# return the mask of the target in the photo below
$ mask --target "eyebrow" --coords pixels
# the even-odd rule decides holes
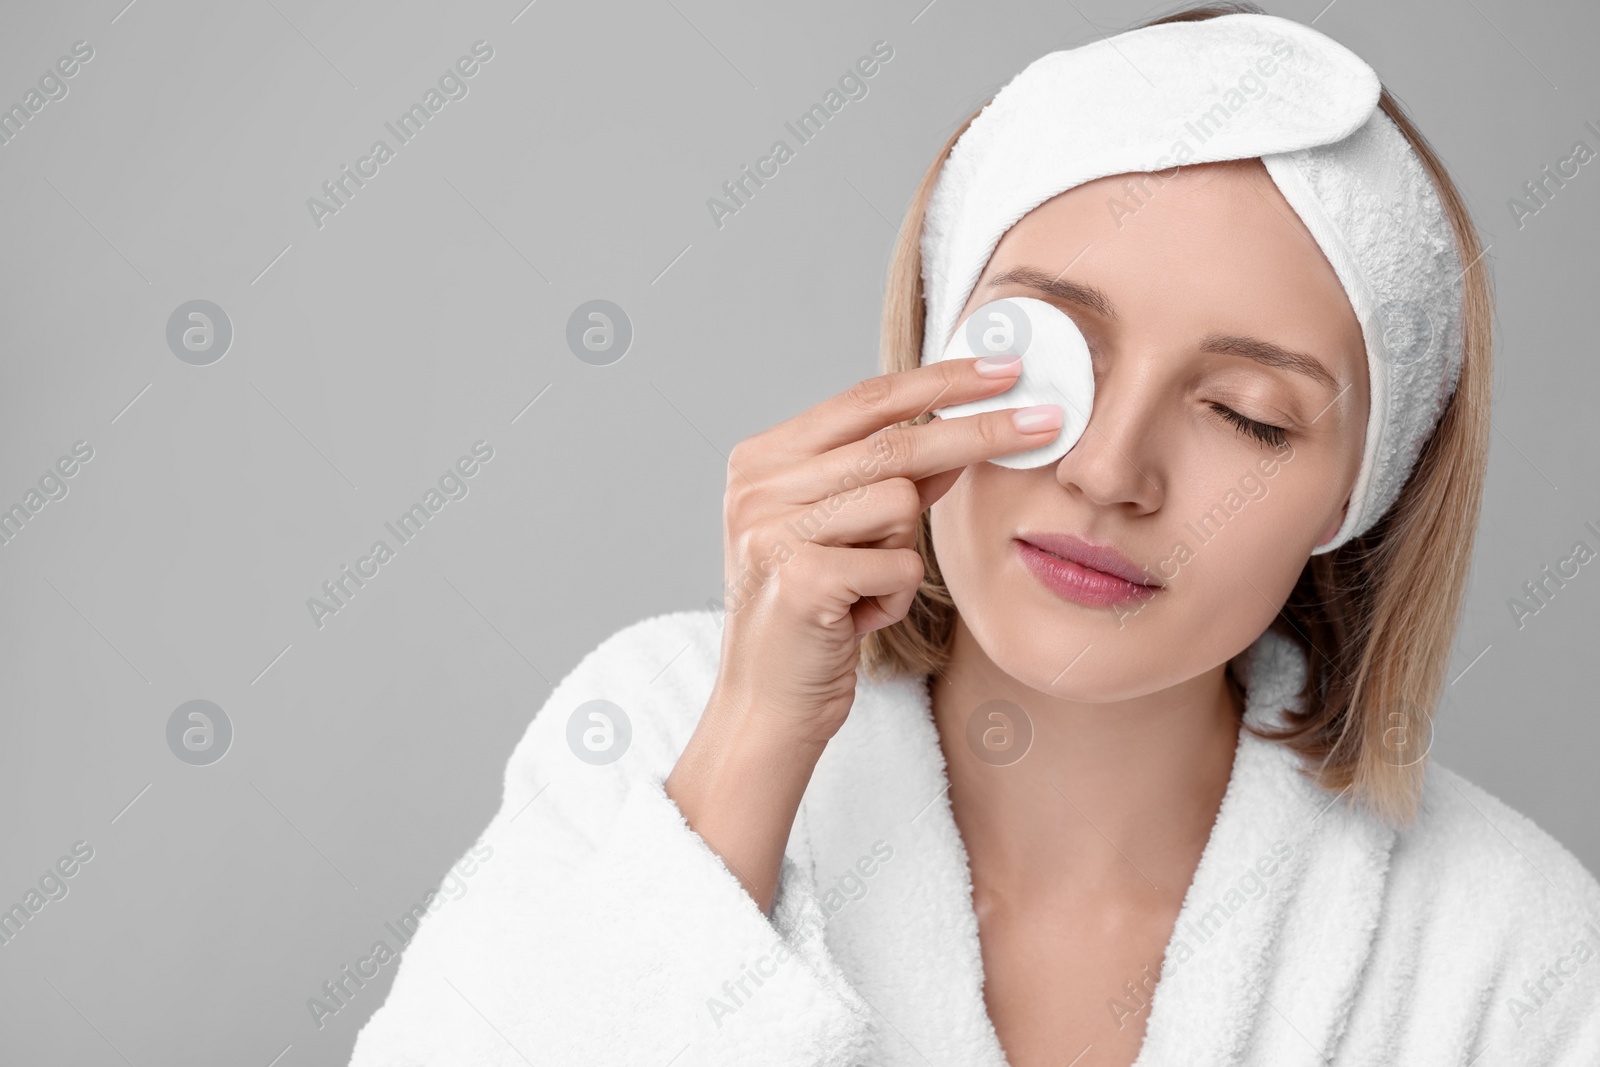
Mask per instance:
[[[1336,390],[1340,387],[1337,380],[1314,356],[1288,349],[1273,342],[1245,335],[1209,334],[1200,342],[1200,351],[1212,353],[1238,355],[1264,365],[1294,371]],[[1004,272],[991,279],[984,288],[993,289],[1008,284],[1019,284],[1047,294],[1061,300],[1087,308],[1108,319],[1116,321],[1119,317],[1112,302],[1104,291],[1093,286],[1055,277],[1033,267],[1019,267]]]

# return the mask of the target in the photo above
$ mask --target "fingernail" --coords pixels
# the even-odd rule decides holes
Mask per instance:
[[[1019,432],[1034,433],[1058,428],[1062,425],[1063,417],[1062,409],[1059,405],[1047,404],[1017,409],[1012,414],[1012,421]]]
[[[1020,356],[1012,354],[1001,354],[999,355],[987,355],[975,361],[975,368],[980,376],[991,377],[1002,377],[1013,376],[1020,373]]]

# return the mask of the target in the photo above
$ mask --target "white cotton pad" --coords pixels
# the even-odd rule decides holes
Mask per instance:
[[[992,411],[1054,403],[1063,408],[1063,425],[1057,437],[1043,446],[993,458],[988,461],[1012,469],[1026,469],[1057,462],[1077,443],[1087,426],[1094,399],[1094,376],[1087,344],[1072,319],[1052,304],[1034,298],[1004,298],[980,305],[954,333],[939,359],[968,358],[1010,353],[1022,356],[1022,373],[1012,388],[997,395],[934,410],[943,419]]]

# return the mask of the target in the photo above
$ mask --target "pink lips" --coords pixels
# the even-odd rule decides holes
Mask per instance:
[[[1087,606],[1104,607],[1145,600],[1155,595],[1162,584],[1110,545],[1097,545],[1069,535],[1040,533],[1021,536],[1014,539],[1019,558],[1042,583],[1062,597]]]

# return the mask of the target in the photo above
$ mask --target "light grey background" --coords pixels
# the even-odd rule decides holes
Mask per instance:
[[[0,746],[0,905],[10,907],[79,839],[95,854],[0,954],[0,1059],[6,1064],[339,1065],[389,986],[393,965],[319,1030],[306,1002],[441,880],[497,808],[505,759],[555,682],[606,635],[651,613],[702,606],[720,592],[724,457],[736,442],[875,372],[879,298],[896,228],[922,170],[954,126],[1029,60],[1172,9],[1107,3],[813,2],[782,7],[701,0],[315,4],[297,0],[107,2],[6,6],[0,41],[0,103],[16,102],[79,39],[95,54],[0,154],[4,376],[0,391],[0,505],[10,506],[80,439],[95,455],[1,553],[4,731]],[[1312,2],[1267,5],[1340,39],[1373,65],[1437,147],[1480,219],[1499,296],[1495,429],[1485,517],[1435,756],[1502,797],[1597,868],[1595,642],[1600,564],[1590,565],[1519,631],[1506,602],[1597,524],[1594,299],[1600,163],[1591,163],[1520,229],[1506,201],[1600,126],[1599,11],[1592,4]],[[335,616],[315,626],[306,603],[480,439],[495,458]],[[868,87],[719,230],[705,201],[761,155],[879,39],[895,50]],[[305,206],[481,38],[495,53],[429,124],[320,229]],[[597,297],[624,307],[636,332],[626,358],[603,368],[576,359],[564,342],[569,314]],[[209,367],[184,364],[166,346],[168,315],[197,297],[220,304],[236,330],[230,352]],[[236,735],[221,762],[191,767],[167,748],[168,716],[201,697],[225,709]]]

